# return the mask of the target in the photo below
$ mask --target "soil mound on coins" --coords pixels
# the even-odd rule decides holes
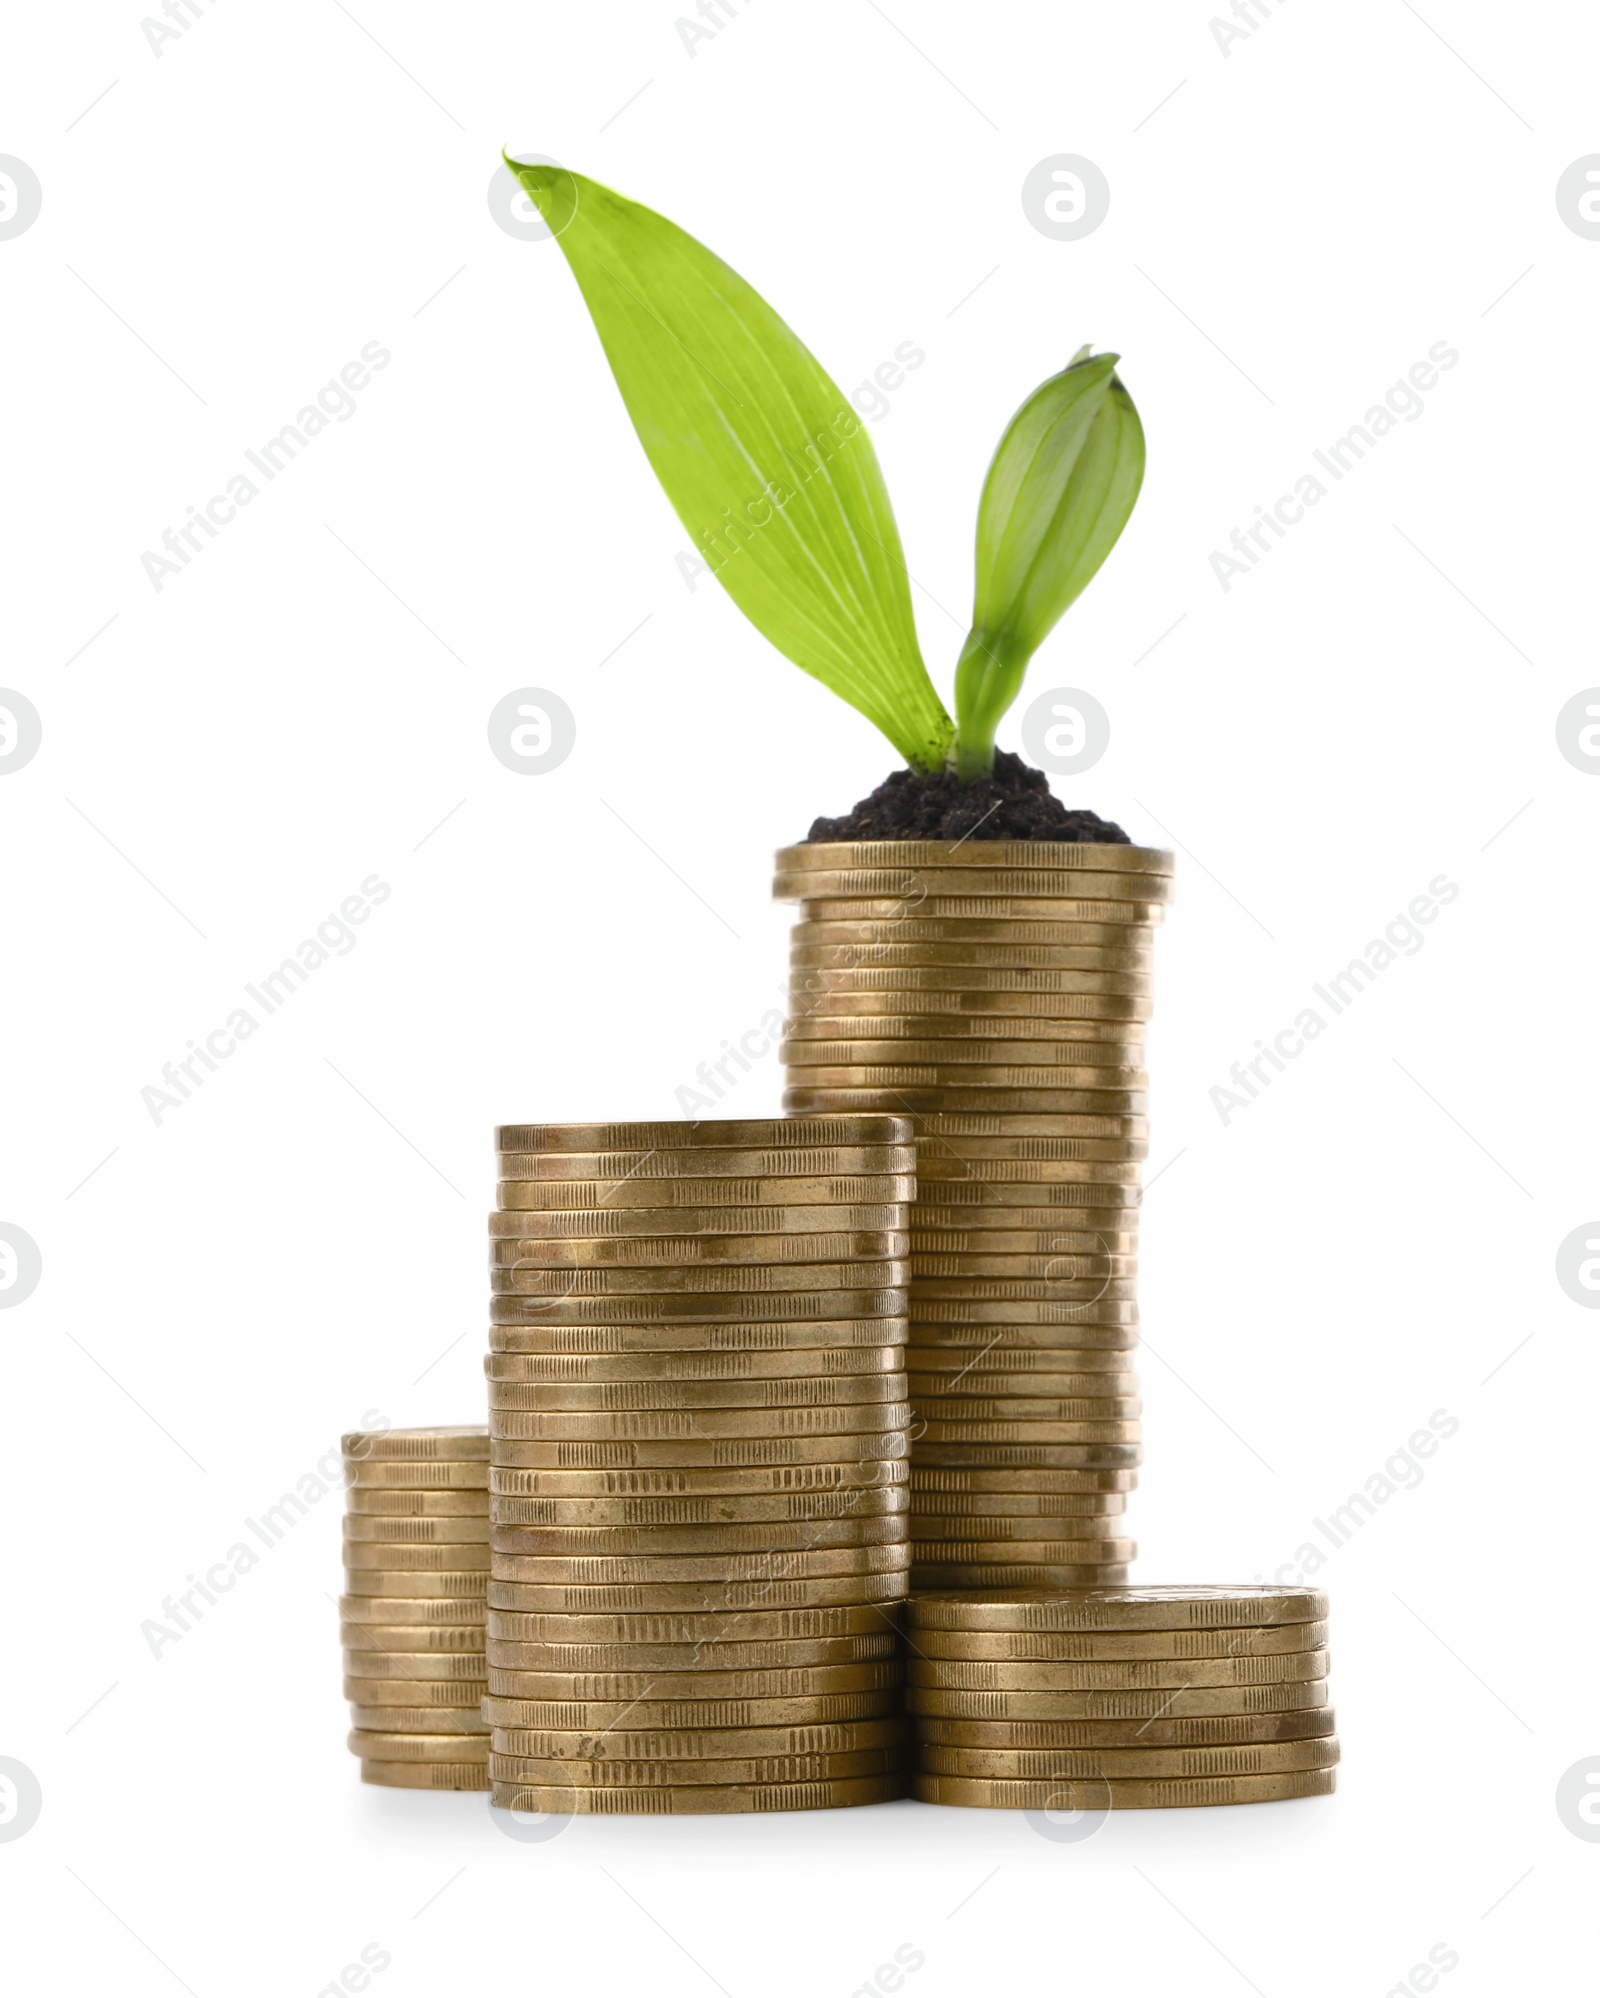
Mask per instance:
[[[964,782],[951,772],[925,773],[907,768],[893,772],[845,817],[815,819],[805,843],[902,840],[1043,841],[1079,843],[1131,843],[1124,829],[1086,809],[1070,809],[1051,793],[1045,773],[1010,753],[997,751],[990,776]]]

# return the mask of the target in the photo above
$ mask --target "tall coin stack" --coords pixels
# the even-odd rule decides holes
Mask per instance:
[[[487,1685],[485,1648],[489,1554],[488,1433],[482,1426],[351,1432],[342,1438],[347,1506],[344,1524],[345,1593],[340,1606],[346,1697],[351,1703],[350,1751],[361,1757],[362,1780],[392,1787],[487,1790],[488,1731],[480,1706]]]
[[[873,1115],[743,1122],[512,1126],[499,1129],[499,1206],[491,1221],[491,1558],[488,1697],[494,1803],[524,1812],[677,1813],[789,1810],[878,1802],[906,1792],[897,1612],[907,1588],[906,1207],[915,1186],[908,1124]]]
[[[1318,1592],[1243,1586],[914,1596],[908,1610],[912,1652],[908,1698],[917,1745],[916,1797],[929,1803],[1065,1812],[1265,1802],[1331,1793],[1340,1752],[1333,1709],[1327,1703],[1327,1597]]]
[[[778,853],[776,895],[803,905],[792,939],[785,1107],[800,1115],[884,1111],[911,1117],[917,1154],[908,1363],[913,1410],[912,1517],[914,1588],[1089,1586],[1124,1580],[1135,1549],[1122,1516],[1141,1456],[1135,1375],[1137,1210],[1147,1139],[1144,1033],[1151,1006],[1152,935],[1172,890],[1172,855],[1129,845],[969,841],[803,844]]]

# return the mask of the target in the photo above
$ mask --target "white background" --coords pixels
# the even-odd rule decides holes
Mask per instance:
[[[1594,782],[1557,753],[1556,712],[1600,676],[1592,646],[1595,244],[1561,223],[1556,178],[1600,143],[1592,106],[1600,30],[1577,5],[1530,15],[1451,0],[1272,7],[1223,55],[1202,5],[748,4],[690,56],[667,7],[200,2],[200,18],[154,55],[132,4],[23,9],[11,22],[0,146],[40,176],[42,216],[0,250],[6,353],[6,681],[40,709],[43,750],[0,786],[8,959],[2,1218],[42,1245],[43,1282],[0,1326],[10,1621],[0,1748],[39,1776],[44,1814],[0,1859],[16,1987],[313,1996],[370,1942],[393,1957],[372,1988],[851,1994],[909,1943],[916,1996],[1034,1988],[1378,1998],[1445,1942],[1449,1995],[1576,1987],[1590,1954],[1596,1851],[1557,1818],[1557,1779],[1600,1748],[1593,1673],[1595,1329],[1554,1279],[1557,1245],[1593,1215]],[[873,426],[943,690],[967,619],[975,496],[1006,417],[1085,340],[1120,351],[1151,442],[1146,490],[1124,542],[1033,666],[1027,691],[1087,687],[1112,715],[1110,753],[1066,794],[1179,851],[1179,901],[1159,942],[1150,1195],[1143,1237],[1147,1470],[1131,1511],[1143,1581],[1244,1580],[1274,1571],[1438,1409],[1460,1429],[1326,1564],[1345,1761],[1333,1801],[1118,1818],[1084,1845],[1050,1844],[1019,1817],[913,1806],[755,1821],[579,1822],[543,1846],[502,1837],[482,1800],[364,1790],[342,1745],[336,1495],[158,1660],[139,1629],[370,1408],[408,1423],[477,1419],[493,1122],[675,1114],[675,1091],[777,1002],[790,912],[769,903],[771,851],[872,788],[894,760],[870,727],[757,640],[713,583],[680,580],[683,533],[652,481],[559,250],[502,233],[485,198],[501,144],[548,153],[666,212],[725,256],[788,317],[847,391],[909,339],[927,353]],[[357,938],[158,1126],[140,1094],[373,872],[393,887]],[[1261,1098],[1224,1124],[1208,1094],[1440,873],[1459,898]],[[338,422],[157,593],[140,561],[371,340],[394,357]],[[1258,566],[1224,592],[1209,560],[1441,340],[1460,363]],[[527,684],[559,691],[578,717],[575,753],[548,777],[514,776],[488,754],[488,710]],[[1097,161],[1113,190],[1105,226],[1071,244],[1029,226],[1023,177],[1063,151]],[[778,1107],[775,1055],[726,1101],[731,1115]]]

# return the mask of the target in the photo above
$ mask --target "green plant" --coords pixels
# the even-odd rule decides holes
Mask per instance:
[[[1081,354],[1028,398],[1007,425],[986,477],[978,515],[975,610],[955,676],[956,721],[944,709],[919,650],[898,530],[871,439],[845,397],[794,332],[735,271],[666,218],[562,167],[525,165],[505,160],[559,241],[588,307],[629,415],[666,495],[710,568],[748,619],[775,647],[869,718],[913,767],[978,776],[992,768],[995,727],[1018,693],[1031,655],[1105,560],[1132,511],[1144,469],[1143,434],[1133,402],[1114,373],[1117,356]]]

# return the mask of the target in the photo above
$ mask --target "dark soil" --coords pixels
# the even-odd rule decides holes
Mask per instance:
[[[806,843],[903,840],[1044,841],[1080,843],[1131,843],[1124,829],[1086,809],[1071,810],[1050,792],[1046,774],[1007,752],[997,751],[990,776],[964,783],[951,773],[926,774],[907,768],[894,772],[845,817],[816,819]]]

